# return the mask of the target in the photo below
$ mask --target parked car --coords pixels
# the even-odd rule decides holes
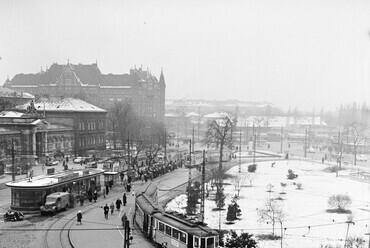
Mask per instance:
[[[48,161],[46,164],[46,166],[53,166],[58,165],[59,161],[55,159],[54,160]]]
[[[45,205],[41,206],[40,209],[41,215],[43,215],[46,213],[51,213],[55,214],[59,211],[63,209],[66,210],[70,205],[70,194],[66,192],[56,192],[47,196],[46,199]]]
[[[91,162],[88,162],[86,166],[86,168],[97,168],[97,162],[95,161]]]
[[[356,158],[357,161],[362,161],[366,162],[367,161],[367,157],[365,155],[359,154],[361,155],[357,155]]]
[[[81,163],[81,160],[83,164],[86,160],[86,158],[84,157],[77,157],[73,159],[74,164],[75,163],[79,163],[77,164]]]

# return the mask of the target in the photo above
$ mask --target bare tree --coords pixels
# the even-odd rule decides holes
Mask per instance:
[[[247,172],[246,175],[245,175],[250,184],[250,187],[252,187],[252,183],[255,178],[257,177],[257,173],[253,172]]]
[[[266,221],[272,225],[272,235],[275,236],[275,225],[276,223],[280,223],[282,229],[283,222],[285,221],[286,217],[286,215],[283,209],[283,207],[282,203],[270,198],[267,198],[265,202],[264,208],[258,210],[259,217],[259,221]]]
[[[131,102],[129,101],[125,101],[127,102],[114,102],[113,106],[110,108],[108,116],[108,120],[109,126],[113,133],[113,140],[114,148],[117,148],[117,139],[120,139],[123,146],[125,144],[126,138],[130,127],[128,126],[131,124],[134,114]]]
[[[234,175],[232,180],[236,191],[237,191],[237,195],[238,197],[240,196],[240,192],[243,186],[244,188],[246,179],[244,174],[239,173],[235,173],[235,175]]]
[[[227,114],[222,117],[213,120],[208,123],[208,127],[206,133],[204,143],[208,145],[216,145],[219,149],[219,171],[222,171],[223,152],[225,148],[232,149],[232,130],[236,123],[236,119],[231,116],[231,115]]]
[[[353,143],[354,164],[355,165],[356,165],[358,149],[359,144],[364,140],[365,140],[365,132],[367,128],[367,126],[366,125],[362,123],[358,123],[357,120],[349,125],[349,133],[351,134]]]

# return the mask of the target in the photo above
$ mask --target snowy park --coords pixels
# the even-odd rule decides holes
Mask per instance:
[[[248,172],[248,164],[242,164],[240,169],[236,166],[227,171],[228,178],[224,180],[223,185],[225,200],[225,205],[221,211],[215,209],[216,205],[214,198],[216,189],[210,190],[205,202],[205,222],[214,229],[231,230],[253,234],[258,243],[259,247],[273,248],[278,247],[343,247],[346,239],[360,242],[369,238],[366,234],[370,232],[370,184],[363,180],[359,180],[349,174],[354,171],[348,170],[341,170],[337,173],[329,169],[327,164],[294,160],[257,162],[257,170],[252,173]],[[237,202],[241,210],[241,215],[233,221],[227,221],[227,208],[238,193]],[[180,212],[185,212],[186,200],[186,195],[180,195],[167,205],[167,210],[174,210]],[[329,197],[339,194],[351,200],[344,205],[345,209],[339,210],[328,204]],[[261,217],[261,212],[271,212],[266,206],[267,201],[271,203],[280,211],[281,218],[274,217],[275,224],[273,229],[272,221]],[[295,175],[288,180],[288,169]],[[271,239],[273,233],[280,238]],[[207,187],[211,188],[209,182]]]

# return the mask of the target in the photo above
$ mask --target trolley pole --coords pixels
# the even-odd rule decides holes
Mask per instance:
[[[191,144],[191,139],[189,139],[189,172],[188,183],[188,187],[192,186],[191,185],[191,165],[192,161],[191,150],[192,149]]]

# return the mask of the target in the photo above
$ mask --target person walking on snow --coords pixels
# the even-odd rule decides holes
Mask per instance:
[[[108,218],[109,208],[107,204],[106,204],[103,209],[104,211],[104,215],[107,220]]]
[[[127,201],[127,197],[125,192],[123,195],[123,199],[122,203],[123,201],[123,206],[126,206]]]
[[[110,205],[111,215],[113,214],[114,210],[114,203],[113,201]]]
[[[77,224],[83,225],[82,224],[82,214],[80,209],[77,214]]]
[[[122,205],[122,201],[118,198],[116,201],[116,205],[117,211],[120,211],[120,206]]]

